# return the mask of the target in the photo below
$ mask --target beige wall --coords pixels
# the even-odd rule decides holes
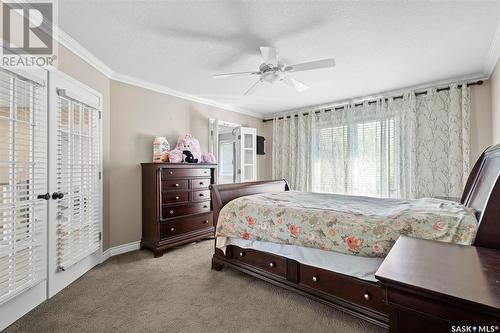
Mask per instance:
[[[202,151],[208,151],[208,119],[213,118],[257,128],[258,135],[268,135],[263,130],[263,123],[261,119],[223,110],[215,107],[209,106],[115,81],[111,81],[111,143],[109,176],[110,188],[110,247],[126,243],[141,240],[141,162],[150,162],[152,158],[152,141],[156,135],[166,135],[171,145],[175,145],[179,136],[186,133],[190,133],[200,141]],[[258,179],[270,179],[271,154],[262,155],[258,155]]]
[[[484,150],[493,144],[492,133],[492,128],[490,124],[492,119],[491,98],[490,81],[486,80],[482,85],[477,85],[471,86],[470,93],[470,102],[471,100],[470,109],[471,116],[470,123],[470,162],[471,168]]]
[[[498,60],[493,73],[490,79],[491,93],[492,122],[492,132],[493,144],[497,144],[500,143],[500,60]]]

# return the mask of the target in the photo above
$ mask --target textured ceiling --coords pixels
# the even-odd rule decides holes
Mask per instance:
[[[453,78],[484,73],[484,67],[500,17],[500,1],[370,1],[177,1],[116,1],[59,0],[59,23],[62,29],[116,72],[217,102],[264,114],[373,94],[384,91]],[[237,77],[215,80],[210,75],[217,73],[257,70],[262,61],[258,46],[275,46],[287,64],[331,57],[335,58],[337,66],[333,69],[294,73],[293,77],[311,87],[301,94],[282,84],[264,84],[251,96],[242,96],[243,92],[256,81],[254,77]]]

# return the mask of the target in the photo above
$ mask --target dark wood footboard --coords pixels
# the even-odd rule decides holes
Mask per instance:
[[[251,249],[245,249],[231,245],[226,248],[225,255],[221,250],[216,248],[212,260],[212,268],[219,271],[225,266],[241,271],[268,282],[295,292],[383,327],[388,328],[388,313],[385,290],[379,283],[367,281],[315,267],[302,264],[294,260],[268,253]],[[232,200],[240,197],[253,194],[286,191],[291,190],[285,180],[278,180],[224,185],[215,185],[211,186],[214,218],[214,223],[217,223],[219,213],[223,206]]]

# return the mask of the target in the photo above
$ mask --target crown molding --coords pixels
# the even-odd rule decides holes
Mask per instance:
[[[497,26],[497,27],[492,40],[489,52],[487,55],[485,62],[484,73],[489,77],[490,77],[500,56],[500,19]]]
[[[107,77],[110,78],[114,72],[112,69],[99,59],[90,52],[69,35],[60,28],[56,27],[54,36],[57,41],[76,55],[99,71]]]
[[[229,105],[176,90],[165,86],[140,79],[116,72],[95,56],[60,28],[56,28],[55,39],[65,47],[93,67],[112,80],[121,82],[154,91],[160,93],[169,95],[215,107],[225,110],[242,114],[262,119],[264,118],[263,114],[244,109],[239,108]]]
[[[318,111],[316,110],[338,107],[344,106],[350,104],[356,104],[381,98],[387,98],[401,95],[410,91],[420,91],[435,88],[439,88],[450,85],[454,83],[458,83],[476,81],[480,81],[488,80],[488,76],[484,74],[473,74],[442,80],[440,80],[393,90],[384,91],[374,94],[346,99],[320,104],[282,111],[270,114],[265,116],[265,120],[270,120],[276,117],[281,117],[301,112]]]
[[[162,85],[157,84],[133,77],[114,72],[110,79],[117,81],[139,87],[150,90],[156,92],[165,94],[211,106],[226,110],[262,119],[265,118],[263,114],[244,109],[238,108],[227,104],[221,103],[176,90],[167,87]]]

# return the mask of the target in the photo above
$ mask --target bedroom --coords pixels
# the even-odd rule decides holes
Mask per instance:
[[[62,1],[2,1],[2,65],[0,71],[0,213],[0,330],[7,332],[97,332],[112,331],[231,332],[236,331],[449,332],[462,330],[496,331],[500,325],[500,241],[500,63],[500,1],[486,1],[197,1],[66,0]]]

